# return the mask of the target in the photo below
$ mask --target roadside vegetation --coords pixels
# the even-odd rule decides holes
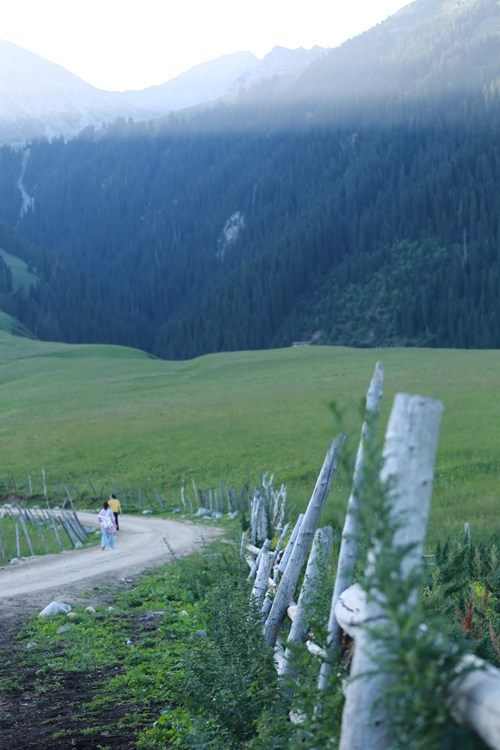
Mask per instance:
[[[198,554],[123,582],[120,590],[102,584],[85,593],[89,604],[95,611],[87,611],[85,605],[75,607],[69,618],[65,613],[46,620],[33,616],[24,624],[16,638],[16,648],[4,652],[0,669],[1,735],[4,746],[17,749],[36,735],[39,748],[139,748],[143,750],[210,748],[217,750],[314,747],[337,748],[343,699],[341,684],[350,660],[352,646],[345,640],[340,668],[334,672],[319,724],[313,712],[319,700],[316,685],[319,663],[304,647],[297,647],[295,656],[301,675],[292,708],[302,718],[298,724],[289,721],[286,702],[279,688],[270,650],[263,649],[260,617],[251,607],[247,565],[239,559],[237,539],[214,543]],[[425,570],[420,588],[426,621],[454,643],[454,654],[469,649],[499,667],[500,589],[499,536],[475,545],[460,537],[439,546],[432,563]],[[425,700],[425,691],[436,686],[437,674],[433,661],[422,662],[423,648],[407,632],[393,669],[406,669],[407,680],[397,697],[400,716],[415,716],[414,700]],[[444,735],[456,742],[452,746],[478,750],[484,746],[466,730],[460,730],[439,713],[443,699],[438,696],[428,719],[436,737],[425,736],[420,745],[415,739],[422,728],[414,727],[414,748],[441,748]],[[313,607],[310,637],[322,643],[333,573],[328,569]],[[420,658],[421,670],[415,672],[414,657]]]

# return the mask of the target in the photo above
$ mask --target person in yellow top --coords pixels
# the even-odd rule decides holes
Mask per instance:
[[[118,517],[122,512],[120,502],[117,498],[115,494],[111,494],[108,501],[108,506],[112,511],[114,515],[116,527],[117,532],[119,530],[119,526]]]

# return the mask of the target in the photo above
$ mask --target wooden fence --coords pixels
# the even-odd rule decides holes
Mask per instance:
[[[16,536],[15,547],[7,550],[0,528],[0,564],[21,556],[21,539],[25,540],[30,556],[35,554],[30,532],[40,537],[45,554],[50,551],[45,536],[54,534],[58,549],[63,550],[61,535],[66,535],[71,545],[76,548],[85,541],[85,535],[93,531],[82,526],[78,520],[73,499],[77,497],[87,507],[97,506],[112,493],[120,498],[124,512],[131,508],[143,508],[146,513],[155,510],[191,514],[202,520],[217,520],[226,513],[231,519],[243,515],[251,526],[251,537],[254,542],[262,542],[271,527],[274,532],[282,529],[286,506],[286,488],[283,484],[278,491],[274,487],[272,478],[262,473],[260,485],[252,489],[248,486],[239,491],[226,487],[221,480],[217,489],[198,489],[193,478],[192,493],[188,492],[183,479],[179,503],[174,501],[172,490],[167,486],[168,501],[155,487],[150,495],[141,489],[127,490],[113,479],[112,486],[105,491],[104,484],[98,494],[92,481],[88,481],[91,492],[56,482],[51,490],[47,481],[45,470],[41,470],[40,488],[43,494],[36,494],[32,475],[28,474],[26,486],[12,478],[10,486],[1,473],[0,477],[6,492],[0,495],[0,520],[10,518],[15,521]],[[49,505],[49,498],[59,504]]]
[[[67,508],[65,502],[62,508],[51,509],[49,505],[45,508],[38,506],[28,509],[15,500],[10,503],[5,503],[0,509],[0,521],[5,519],[13,521],[15,530],[15,546],[11,549],[3,539],[0,526],[0,553],[1,559],[4,564],[13,559],[19,559],[21,555],[21,538],[24,538],[31,556],[35,556],[34,544],[32,536],[39,537],[46,554],[49,554],[49,543],[52,535],[59,550],[63,551],[62,535],[66,535],[72,548],[82,547],[88,535],[93,534],[95,530],[82,525],[79,519],[72,500]]]
[[[366,417],[356,460],[352,492],[348,503],[328,623],[326,643],[322,646],[307,640],[308,604],[332,544],[332,529],[318,527],[321,512],[336,472],[345,436],[340,434],[329,449],[305,514],[298,519],[284,551],[271,551],[267,542],[260,548],[242,538],[242,552],[246,551],[250,571],[249,578],[254,581],[251,598],[261,608],[265,645],[273,648],[279,676],[295,677],[291,645],[302,642],[321,662],[317,689],[326,691],[330,673],[337,663],[342,632],[354,638],[355,644],[349,679],[346,684],[340,750],[385,750],[391,746],[390,730],[381,699],[388,675],[381,674],[374,656],[377,646],[374,629],[384,622],[384,591],[372,591],[369,599],[359,584],[351,585],[357,556],[359,536],[359,484],[365,460],[364,450],[373,430],[382,395],[383,369],[378,362],[368,393]],[[409,576],[421,565],[432,491],[434,464],[443,405],[434,399],[399,394],[395,399],[385,437],[381,482],[389,482],[393,518],[406,520],[397,527],[394,540],[395,548],[406,550],[401,562],[402,578]],[[500,750],[500,671],[470,655],[449,686],[449,698],[452,703],[454,719],[477,733],[489,747]],[[293,620],[284,648],[277,641],[286,616]],[[368,559],[368,566],[374,566],[381,551],[375,545]],[[409,613],[416,602],[416,591],[412,591],[406,604]],[[307,559],[307,565],[301,589],[297,593],[297,583]],[[297,605],[293,601],[298,593]]]
[[[261,475],[261,485],[252,489],[248,486],[241,490],[226,487],[221,479],[217,488],[207,488],[199,489],[192,478],[189,491],[183,477],[179,499],[175,498],[167,479],[165,480],[166,490],[161,493],[156,487],[148,491],[141,488],[126,488],[113,478],[110,486],[102,485],[98,491],[93,481],[89,478],[85,487],[57,482],[49,484],[43,468],[36,484],[33,475],[29,474],[22,480],[13,476],[8,480],[0,472],[0,501],[6,504],[45,503],[50,502],[56,510],[63,504],[76,498],[89,509],[96,508],[112,494],[116,495],[124,509],[145,509],[178,513],[189,513],[202,517],[220,518],[224,513],[235,516],[242,512],[251,516],[254,540],[261,540],[268,530],[263,525],[270,509],[274,525],[278,527],[284,516],[286,504],[286,488],[283,484],[279,490],[274,489],[272,475],[269,480],[266,473]]]

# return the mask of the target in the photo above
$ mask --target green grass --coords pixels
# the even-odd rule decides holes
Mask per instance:
[[[23,287],[28,293],[31,285],[36,286],[39,280],[37,276],[29,272],[26,262],[16,256],[10,254],[0,248],[0,253],[4,261],[11,271],[13,284],[13,290],[16,291],[19,287]]]
[[[31,338],[35,338],[33,335],[19,320],[0,310],[0,330],[13,335]]]
[[[187,362],[166,362],[132,349],[108,346],[77,346],[37,342],[0,333],[0,423],[1,457],[0,470],[8,482],[25,487],[30,472],[35,492],[42,492],[41,471],[44,467],[52,495],[55,483],[89,487],[88,479],[109,493],[113,481],[151,493],[154,487],[166,495],[166,476],[177,498],[184,473],[189,491],[192,476],[199,487],[217,487],[219,480],[239,490],[247,481],[256,482],[260,471],[272,471],[276,484],[287,483],[290,503],[302,507],[310,495],[328,445],[335,432],[330,404],[333,400],[345,410],[345,426],[352,451],[358,445],[360,404],[366,392],[377,359],[381,359],[386,373],[381,428],[385,426],[395,392],[417,393],[443,399],[445,410],[439,446],[430,534],[431,539],[460,531],[467,520],[476,536],[498,529],[498,488],[500,476],[500,404],[497,393],[500,380],[500,352],[408,349],[379,350],[315,347],[211,355]],[[336,519],[343,515],[348,490],[347,479],[340,471],[325,514]]]

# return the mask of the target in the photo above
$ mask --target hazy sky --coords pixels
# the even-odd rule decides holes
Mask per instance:
[[[0,0],[0,38],[10,41],[61,65],[95,86],[109,90],[138,89],[161,83],[198,64],[232,52],[248,50],[261,58],[276,45],[294,49],[299,47],[310,48],[316,44],[323,47],[335,46],[381,21],[408,3],[402,0]]]

